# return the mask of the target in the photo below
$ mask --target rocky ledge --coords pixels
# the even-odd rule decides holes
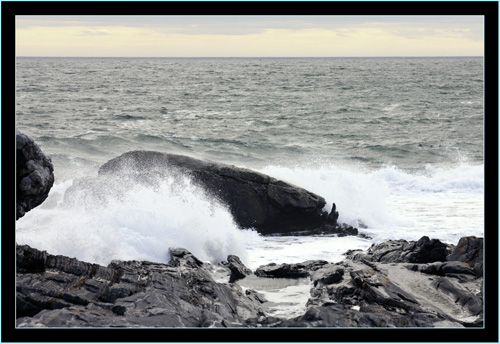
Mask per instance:
[[[17,246],[17,327],[348,327],[482,327],[483,311],[482,243],[482,238],[463,237],[455,247],[424,237],[417,241],[391,240],[374,245],[366,251],[348,251],[343,262],[309,261],[298,264],[272,264],[260,267],[254,273],[245,267],[237,256],[229,256],[227,261],[215,266],[202,262],[184,249],[170,249],[170,264],[134,261],[113,261],[107,267],[83,262],[73,258],[52,255],[26,246]],[[270,284],[281,278],[309,278],[311,288],[306,312],[301,316],[289,319],[274,317],[267,313],[266,300],[258,291],[240,287],[238,281],[252,274],[257,278],[268,279]]]

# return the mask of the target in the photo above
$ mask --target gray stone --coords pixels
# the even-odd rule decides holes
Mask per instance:
[[[249,275],[253,272],[245,266],[244,265],[238,257],[234,255],[230,255],[227,257],[227,261],[224,265],[229,269],[231,273],[230,275],[229,282],[232,283]]]
[[[133,261],[114,261],[105,267],[62,256],[53,256],[25,245],[17,247],[18,271],[16,281],[17,297],[17,326],[22,327],[209,327],[236,327],[245,326],[245,319],[262,316],[261,304],[264,300],[255,293],[244,293],[234,284],[228,285],[215,282],[202,263],[188,251],[183,249],[171,249],[172,264],[167,264]],[[27,267],[31,263],[35,264],[34,268]]]
[[[366,252],[354,251],[344,261],[333,264],[319,259],[296,264],[271,264],[258,268],[253,278],[264,284],[275,283],[283,278],[309,278],[312,284],[304,315],[288,319],[266,315],[266,299],[256,290],[243,288],[237,283],[217,283],[212,279],[209,267],[183,248],[170,248],[170,264],[134,261],[114,261],[105,267],[62,256],[55,256],[25,246],[17,246],[17,326],[23,327],[273,327],[483,327],[483,278],[475,274],[468,263],[454,260],[425,263],[407,262],[417,257],[426,262],[433,248],[440,245],[421,246],[434,242],[427,238],[418,243],[402,241],[385,241]],[[237,256],[229,256],[227,264],[233,264],[243,275],[248,272]],[[382,248],[388,249],[392,257],[390,262],[379,262],[373,252],[381,252]],[[471,261],[482,265],[475,255]],[[419,254],[423,250],[427,255]]]
[[[348,306],[337,304],[330,304],[311,308],[303,315],[293,319],[282,321],[280,326],[287,327],[333,327],[362,328],[367,327],[371,328],[390,327],[427,327],[444,319],[436,315],[425,313],[416,313],[409,315],[404,315],[394,314],[384,310],[378,310],[375,312],[366,311],[362,312],[355,310]],[[454,322],[452,323],[460,327],[460,324]]]
[[[255,275],[260,277],[281,278],[299,278],[308,277],[312,271],[314,271],[329,263],[327,261],[319,260],[312,260],[301,263],[293,264],[279,264],[271,263],[267,265],[259,267],[254,273]]]
[[[16,129],[16,220],[23,216],[27,212],[41,204],[48,196],[50,190],[54,182],[53,166],[50,158],[45,155],[34,141],[26,135]]]
[[[455,261],[464,262],[468,264],[474,271],[477,276],[483,276],[483,238],[478,238],[471,236],[469,237],[462,237],[459,241],[457,245],[452,252],[447,258],[448,261]]]
[[[430,239],[426,235],[417,241],[395,240],[389,240],[374,244],[369,248],[367,252],[350,252],[353,259],[384,263],[429,263],[439,261],[445,261],[450,251],[450,245],[447,245],[436,239]]]

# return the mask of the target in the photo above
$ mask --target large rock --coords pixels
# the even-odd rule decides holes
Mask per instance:
[[[326,203],[324,198],[299,187],[284,182],[263,174],[246,169],[214,162],[204,161],[185,156],[149,151],[131,151],[109,161],[100,167],[98,172],[100,177],[112,175],[117,178],[128,178],[132,176],[143,182],[149,183],[156,177],[172,171],[190,176],[194,182],[200,185],[210,194],[228,206],[237,224],[243,228],[253,228],[262,234],[281,233],[286,233],[311,230],[317,228],[327,222],[328,213],[323,210]],[[330,224],[335,224],[336,217],[330,217]]]
[[[26,135],[16,130],[16,220],[23,216],[27,212],[39,205],[47,198],[50,190],[54,182],[53,166],[49,157],[45,156],[37,144],[30,138]]]

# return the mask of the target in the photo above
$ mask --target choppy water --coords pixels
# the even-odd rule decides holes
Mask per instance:
[[[112,259],[142,259],[166,261],[168,247],[186,247],[201,259],[216,262],[236,253],[251,269],[270,262],[298,262],[310,259],[340,260],[347,249],[368,248],[372,243],[386,238],[416,240],[425,235],[455,244],[462,235],[484,235],[483,95],[483,58],[374,58],[262,59],[18,58],[16,65],[16,127],[33,138],[54,163],[56,182],[46,202],[17,221],[17,241],[57,254],[75,256],[80,259],[106,264]],[[67,205],[61,197],[75,178],[94,175],[101,164],[127,151],[138,149],[184,154],[254,169],[313,191],[327,199],[326,211],[336,202],[341,221],[357,226],[362,222],[367,227],[359,230],[374,239],[323,237],[262,238],[254,232],[238,230],[226,209],[203,196],[187,180],[185,189],[173,194],[167,188],[154,190],[131,187],[131,193],[98,211],[89,212],[78,205]]]

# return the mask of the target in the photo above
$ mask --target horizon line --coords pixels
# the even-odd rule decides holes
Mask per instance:
[[[223,59],[238,58],[251,58],[262,59],[285,58],[434,58],[441,57],[439,58],[454,57],[484,57],[484,55],[424,55],[420,56],[416,55],[399,55],[377,56],[49,56],[27,55],[23,55],[21,56],[16,56],[16,58],[187,58],[219,58]]]

